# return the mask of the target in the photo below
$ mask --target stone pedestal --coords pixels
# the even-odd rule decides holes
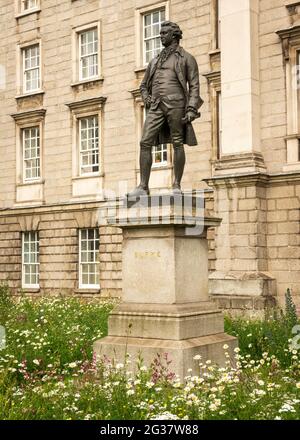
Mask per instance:
[[[208,251],[206,234],[208,226],[219,226],[220,219],[205,217],[202,201],[194,197],[177,196],[167,200],[162,195],[155,198],[146,197],[137,205],[121,208],[114,217],[108,219],[109,223],[122,228],[123,232],[123,303],[112,312],[109,319],[108,336],[95,342],[94,348],[98,356],[106,355],[110,358],[115,358],[116,362],[124,362],[126,352],[132,356],[132,366],[139,355],[143,358],[146,365],[150,365],[158,353],[162,354],[167,353],[171,361],[170,370],[178,374],[183,378],[190,367],[197,373],[197,363],[192,359],[199,353],[204,361],[209,359],[223,365],[225,361],[223,345],[227,344],[231,353],[237,344],[236,339],[224,333],[223,315],[208,298]]]

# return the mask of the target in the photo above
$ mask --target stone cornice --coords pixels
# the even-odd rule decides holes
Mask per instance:
[[[137,102],[142,102],[142,98],[140,89],[139,87],[134,89],[129,90],[129,91],[134,99],[136,103]]]
[[[276,31],[276,34],[281,38],[283,54],[285,61],[288,62],[290,57],[290,47],[294,44],[298,45],[300,41],[300,25],[294,25],[296,26],[291,25],[293,26],[287,28]]]
[[[104,201],[91,201],[83,202],[81,201],[77,202],[71,201],[73,202],[58,203],[45,205],[35,206],[31,206],[0,208],[0,217],[17,216],[22,214],[25,215],[57,213],[64,211],[65,212],[74,212],[84,210],[106,209],[111,207],[109,199]],[[118,199],[114,201],[122,204],[124,200]]]
[[[296,25],[296,26],[289,27],[284,29],[277,30],[276,33],[281,39],[283,39],[295,37],[299,37],[300,35],[300,25]]]
[[[214,176],[210,178],[203,179],[211,188],[229,187],[259,186],[265,187],[275,185],[280,185],[284,184],[288,185],[298,183],[300,183],[300,171],[296,171],[292,172],[286,172],[273,174],[263,173],[252,173],[236,174],[220,176]]]
[[[7,216],[13,216],[23,214],[31,215],[33,214],[40,213],[44,214],[65,211],[81,211],[82,209],[89,210],[100,209],[104,209],[113,207],[117,204],[118,205],[123,206],[124,202],[124,196],[113,198],[107,198],[100,200],[84,201],[74,201],[40,205],[41,206],[36,206],[31,205],[25,206],[15,206],[4,208],[0,208],[0,217]],[[200,191],[205,194],[210,195],[214,191],[210,188],[205,188]],[[195,195],[195,191],[185,191],[185,194],[192,196]]]
[[[252,172],[259,172],[264,174],[266,170],[264,162],[264,158],[260,152],[252,152],[250,153],[240,153],[223,155],[220,159],[214,161],[214,166],[215,170],[227,174],[227,170],[233,169],[231,170],[237,169],[237,174],[242,174],[246,172],[249,174]],[[244,169],[248,167],[248,170]]]
[[[276,183],[280,184],[284,183],[285,184],[291,184],[300,182],[300,171],[292,171],[290,172],[278,173],[269,175],[269,180],[270,184],[276,184]]]
[[[46,111],[46,109],[36,109],[38,110],[33,110],[22,112],[15,113],[10,115],[15,121],[19,123],[21,122],[25,122],[33,120],[41,120],[45,117]]]
[[[202,74],[207,80],[209,84],[213,84],[216,87],[221,87],[221,71],[212,71],[210,72],[209,72]]]
[[[76,101],[69,103],[64,104],[71,109],[69,110],[75,111],[88,110],[98,108],[99,110],[102,109],[107,99],[107,97],[100,96],[100,97],[91,98],[79,101]]]
[[[216,176],[209,178],[203,180],[210,186],[214,188],[242,187],[249,186],[259,186],[266,187],[269,182],[269,175],[257,172],[258,173],[249,173],[232,175],[222,176]]]
[[[134,98],[138,98],[141,97],[141,92],[139,87],[137,88],[135,88],[128,91],[132,94],[132,95]]]

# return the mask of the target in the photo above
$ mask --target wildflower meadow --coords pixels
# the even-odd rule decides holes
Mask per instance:
[[[287,303],[284,311],[276,310],[263,319],[254,319],[226,317],[226,332],[239,337],[239,347],[235,352],[235,363],[230,362],[226,344],[223,348],[228,359],[226,367],[220,368],[196,355],[194,359],[198,374],[193,376],[188,370],[183,383],[172,373],[172,361],[166,353],[155,358],[151,367],[146,367],[140,357],[135,374],[130,373],[131,359],[127,356],[122,363],[115,363],[109,359],[95,360],[92,349],[93,341],[106,335],[108,315],[114,306],[114,301],[100,302],[92,301],[87,303],[73,298],[49,297],[32,300],[24,298],[12,300],[7,287],[1,286],[0,291],[0,327],[5,330],[0,347],[0,419],[5,420],[189,420],[284,420],[300,418],[300,357],[293,331],[299,323],[290,293],[287,294]]]

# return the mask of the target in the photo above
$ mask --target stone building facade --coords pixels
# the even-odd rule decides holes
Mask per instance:
[[[187,162],[183,185],[184,190],[203,190],[207,210],[223,220],[220,227],[209,231],[210,294],[223,308],[257,310],[277,301],[282,302],[286,289],[291,288],[295,301],[300,305],[300,156],[299,152],[300,124],[299,76],[300,26],[300,2],[278,0],[1,0],[0,20],[0,281],[7,281],[15,293],[57,293],[83,295],[120,296],[122,281],[122,238],[118,229],[108,226],[105,222],[115,196],[120,197],[139,180],[138,152],[144,112],[139,92],[139,85],[149,59],[161,50],[158,35],[159,23],[166,19],[178,22],[184,33],[183,46],[197,58],[201,76],[202,117],[193,124],[199,141],[198,147],[186,147]],[[168,190],[172,180],[172,149],[168,144],[153,149],[154,164],[150,184],[153,192]]]

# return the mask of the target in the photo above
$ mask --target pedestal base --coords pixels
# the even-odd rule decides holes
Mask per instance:
[[[99,358],[104,355],[112,359],[116,362],[124,363],[126,358],[126,353],[130,354],[131,360],[130,368],[136,370],[136,361],[142,357],[144,365],[150,366],[159,353],[162,357],[167,353],[170,361],[169,370],[180,376],[181,381],[189,374],[195,375],[199,374],[199,361],[194,360],[195,355],[201,355],[201,362],[208,360],[221,366],[225,366],[225,356],[224,343],[230,347],[226,350],[234,359],[234,348],[237,347],[237,339],[224,333],[218,334],[181,340],[174,340],[126,337],[114,336],[109,336],[95,342],[94,349]],[[192,369],[192,373],[188,373],[188,369]]]
[[[194,375],[199,373],[198,363],[193,358],[197,355],[201,355],[202,361],[210,360],[214,363],[224,366],[226,362],[224,344],[229,346],[228,352],[233,356],[233,351],[237,344],[237,339],[224,333],[224,320],[222,314],[212,302],[200,302],[196,303],[167,305],[161,304],[147,304],[125,303],[114,310],[110,316],[108,332],[109,336],[97,341],[94,346],[94,350],[99,358],[104,355],[120,363],[124,363],[127,353],[131,356],[132,368],[135,368],[136,362],[140,356],[145,364],[149,367],[158,354],[163,355],[168,354],[168,359],[172,361],[169,368],[182,379],[188,374],[187,369],[192,369]]]
[[[123,207],[116,217],[109,219],[110,224],[123,228],[123,304],[113,311],[109,319],[108,336],[95,342],[94,349],[99,358],[104,355],[120,363],[124,363],[127,354],[131,355],[131,368],[135,370],[137,358],[142,357],[145,365],[150,366],[158,354],[163,355],[167,353],[171,362],[169,369],[183,379],[188,373],[188,369],[192,369],[195,375],[199,373],[199,362],[192,359],[197,355],[201,355],[203,361],[209,360],[213,363],[224,365],[226,360],[224,344],[229,346],[228,350],[233,360],[233,351],[237,344],[236,338],[224,334],[223,315],[208,298],[208,261],[207,228],[218,226],[221,220],[205,216],[196,208],[203,205],[203,200],[196,197],[186,198],[184,194],[180,197],[145,197],[141,206],[133,208]]]

